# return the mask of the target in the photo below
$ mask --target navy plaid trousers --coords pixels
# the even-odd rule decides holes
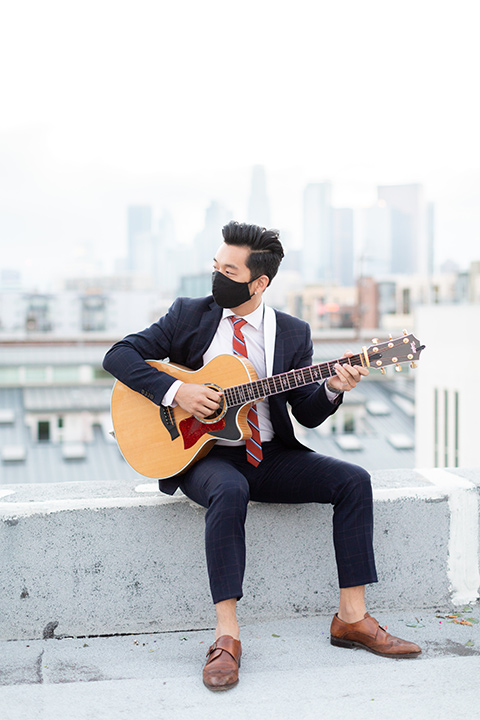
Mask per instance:
[[[286,448],[278,439],[262,444],[264,457],[258,468],[247,463],[244,446],[227,447],[217,445],[182,477],[180,487],[186,496],[206,508],[205,540],[207,564],[211,592],[214,603],[233,598],[241,599],[246,556],[245,537],[245,522],[249,500],[274,503],[329,503],[333,505],[333,537],[340,588],[369,584],[377,581],[373,548],[373,508],[370,475],[361,467],[307,450]]]

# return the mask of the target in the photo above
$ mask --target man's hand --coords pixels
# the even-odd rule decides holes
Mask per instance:
[[[178,404],[182,408],[191,414],[201,418],[205,418],[209,416],[217,410],[220,404],[222,394],[205,385],[190,383],[183,383],[178,389],[174,399]]]
[[[327,387],[343,392],[352,390],[360,381],[362,376],[366,376],[369,374],[369,370],[362,366],[353,366],[349,364],[340,365],[338,362],[335,366],[336,375],[328,379],[327,383]],[[351,357],[353,354],[350,350],[344,353],[343,357]]]

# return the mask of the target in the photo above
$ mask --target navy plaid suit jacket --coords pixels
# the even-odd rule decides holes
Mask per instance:
[[[178,298],[166,314],[150,327],[138,333],[129,335],[114,345],[106,354],[103,365],[108,372],[132,389],[142,394],[159,405],[174,379],[145,363],[147,359],[169,360],[195,370],[203,365],[203,355],[211,343],[222,316],[222,309],[214,301],[212,295],[202,298]],[[315,383],[272,396],[268,399],[272,424],[275,434],[287,447],[298,448],[304,447],[295,437],[293,428],[287,409],[287,403],[291,406],[294,417],[305,427],[316,427],[337,410],[340,403],[332,404],[326,396],[324,387]],[[276,329],[273,374],[312,365],[313,349],[309,325],[304,321],[276,310]],[[178,481],[174,478],[160,481],[160,488],[171,495],[178,486]]]

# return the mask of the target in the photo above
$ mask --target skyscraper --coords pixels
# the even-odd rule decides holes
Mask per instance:
[[[343,286],[350,286],[354,284],[354,214],[352,208],[332,208],[332,234],[333,238],[332,261],[332,279],[336,282]]]
[[[203,230],[196,235],[194,242],[195,268],[197,272],[207,271],[211,271],[213,266],[213,259],[217,251],[223,240],[222,231],[222,227],[232,219],[232,214],[227,208],[217,201],[212,201],[206,210],[205,217],[205,224]]]
[[[265,167],[260,165],[255,165],[252,170],[250,196],[249,196],[247,216],[249,223],[259,225],[263,227],[270,228],[271,219],[270,216],[270,206],[267,191]]]
[[[360,277],[376,277],[390,274],[392,266],[392,210],[388,208],[384,200],[379,200],[373,207],[363,208],[357,211],[357,228],[360,251],[358,272]]]
[[[401,185],[378,186],[378,198],[385,201],[392,213],[392,240],[391,273],[424,274],[431,272],[431,258],[432,254],[429,248],[433,241],[432,235],[428,239],[427,226],[427,207],[424,197],[423,185],[418,184],[405,184]]]
[[[152,212],[150,206],[140,205],[129,206],[127,212],[127,268],[129,272],[136,274],[151,275],[154,262],[154,254],[152,234]]]
[[[154,272],[155,286],[166,296],[173,296],[177,292],[180,275],[188,270],[188,263],[191,253],[186,252],[184,246],[179,245],[176,241],[176,236],[174,220],[170,212],[164,210],[158,224],[158,229],[157,234],[153,241],[154,265]]]
[[[308,184],[304,190],[303,205],[303,259],[302,263],[303,277],[306,284],[311,284],[326,280],[332,280],[333,270],[333,248],[331,194],[331,186],[330,182]]]

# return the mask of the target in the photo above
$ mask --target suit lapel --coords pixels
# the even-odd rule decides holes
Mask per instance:
[[[189,354],[189,366],[193,369],[197,369],[203,365],[203,355],[211,343],[216,331],[222,316],[222,310],[213,300],[208,309],[202,315],[198,324],[195,336],[195,340],[192,344],[191,350]]]
[[[264,343],[265,351],[266,373],[267,378],[273,374],[274,356],[276,349],[276,315],[274,309],[265,305],[264,312]]]
[[[274,353],[272,374],[278,374],[284,372],[285,368],[285,363],[284,336],[283,338],[284,333],[278,321],[278,317],[275,312],[276,319],[275,330],[275,336]]]

